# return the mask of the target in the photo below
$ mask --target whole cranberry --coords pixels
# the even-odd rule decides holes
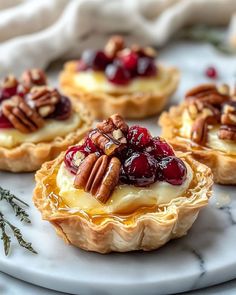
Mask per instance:
[[[205,74],[208,78],[213,79],[217,79],[218,77],[218,73],[215,67],[211,66],[209,67],[205,70]]]
[[[134,149],[138,150],[142,149],[150,144],[152,138],[147,128],[139,126],[140,125],[135,125],[131,127],[130,126],[127,136],[127,140],[130,146],[131,145]]]
[[[128,71],[124,68],[118,64],[114,63],[116,64],[112,64],[108,65],[105,71],[106,76],[109,81],[115,84],[122,85],[128,84],[130,81],[130,75],[129,71]]]
[[[0,102],[6,99],[8,99],[17,94],[17,89],[18,85],[15,85],[11,87],[6,87],[2,86],[0,89]]]
[[[146,77],[155,76],[157,72],[157,68],[155,62],[155,60],[151,58],[147,57],[142,57],[138,59],[137,70],[137,74],[140,76]]]
[[[104,71],[107,66],[111,61],[106,55],[103,51],[98,51],[90,49],[83,52],[81,59],[87,66],[87,67],[92,69],[96,71]]]
[[[83,145],[84,147],[84,149],[88,154],[93,153],[102,154],[101,150],[99,150],[99,148],[94,144],[89,136],[88,134],[88,136],[85,140]]]
[[[159,158],[170,156],[174,156],[174,152],[171,146],[164,140],[158,137],[153,137],[155,138],[152,138],[150,143],[148,147],[147,146],[146,151],[156,158],[157,159],[161,159]]]
[[[157,166],[157,162],[154,157],[153,157],[147,153],[140,153],[136,152],[131,155],[128,159],[126,159],[122,166],[120,180],[124,183],[130,184],[141,187],[150,185],[155,182],[156,176]]]
[[[67,151],[64,158],[64,162],[67,168],[72,174],[76,174],[80,163],[89,153],[85,151],[84,145],[80,145],[78,146],[73,146],[67,150]]]
[[[14,128],[11,122],[0,112],[0,129]]]
[[[72,109],[71,103],[69,99],[67,97],[63,96],[62,95],[60,101],[56,105],[55,111],[51,114],[50,115],[49,117],[57,120],[64,120],[68,119],[71,113]]]
[[[136,71],[138,59],[138,55],[136,53],[129,50],[125,51],[124,52],[119,58],[124,68],[130,71]]]
[[[161,180],[165,181],[173,185],[181,185],[186,179],[187,173],[187,169],[183,161],[180,159],[174,156],[169,156],[171,157],[166,157],[162,159],[161,160],[158,164],[159,168],[157,170],[157,177],[160,181]]]

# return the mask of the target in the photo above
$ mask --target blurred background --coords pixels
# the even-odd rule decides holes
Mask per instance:
[[[47,68],[49,64],[58,59],[76,58],[82,49],[89,47],[102,47],[110,34],[118,33],[124,35],[128,42],[137,42],[143,45],[149,44],[159,48],[164,48],[170,42],[182,38],[201,41],[210,43],[223,52],[227,53],[236,50],[236,0],[230,0],[110,0],[32,0],[0,0],[0,65],[1,73],[13,71],[17,74],[28,67],[38,67]]]

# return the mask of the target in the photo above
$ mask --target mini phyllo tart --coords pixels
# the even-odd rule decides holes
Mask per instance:
[[[33,199],[36,206],[41,212],[43,219],[51,222],[60,236],[67,242],[85,250],[107,253],[113,251],[123,252],[137,250],[153,250],[159,248],[171,239],[185,235],[197,217],[200,209],[208,204],[208,199],[211,195],[212,175],[208,167],[194,160],[186,154],[175,154],[170,145],[163,139],[151,136],[147,129],[136,125],[129,128],[120,115],[112,115],[109,119],[98,124],[96,129],[92,130],[79,144],[71,147],[56,159],[43,165],[36,175],[36,186]]]
[[[169,98],[177,88],[179,80],[179,72],[176,68],[163,66],[156,62],[156,54],[153,48],[149,47],[143,48],[137,45],[132,45],[130,48],[125,46],[123,38],[119,36],[113,36],[108,42],[103,50],[87,50],[83,52],[80,60],[67,62],[60,76],[60,85],[63,92],[71,98],[75,102],[79,100],[89,107],[96,118],[102,119],[106,118],[116,112],[127,118],[144,118],[156,114],[162,110]]]
[[[176,149],[183,151],[189,151],[195,159],[207,165],[212,169],[214,176],[214,182],[224,184],[236,184],[236,174],[232,172],[236,169],[236,99],[233,93],[231,94],[228,86],[224,85],[217,87],[213,84],[205,84],[194,88],[187,92],[185,98],[184,102],[177,106],[171,107],[168,113],[163,113],[160,119],[160,124],[162,127],[162,135],[165,136]]]
[[[5,78],[0,87],[0,170],[6,170],[14,172],[24,172],[37,170],[46,161],[54,159],[59,153],[80,140],[91,126],[91,120],[89,114],[81,109],[78,104],[73,108],[70,101],[67,97],[61,95],[57,89],[47,86],[46,76],[42,70],[37,69],[33,69],[24,72],[19,81],[15,77],[11,75]]]

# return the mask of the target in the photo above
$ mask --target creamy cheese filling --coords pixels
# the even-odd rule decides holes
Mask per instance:
[[[27,142],[34,143],[51,141],[56,137],[64,137],[69,133],[75,130],[79,127],[81,123],[81,119],[77,113],[73,113],[67,120],[60,121],[51,119],[46,121],[45,125],[37,131],[31,133],[25,134],[21,132],[16,129],[0,129],[0,146],[8,148],[12,148],[23,143]]]
[[[75,84],[79,87],[87,91],[92,91],[90,92],[96,91],[110,93],[116,93],[147,92],[151,92],[153,91],[158,92],[158,91],[162,92],[169,83],[171,79],[171,75],[169,71],[161,67],[158,67],[158,71],[157,75],[153,77],[141,78],[139,77],[132,80],[125,86],[117,85],[109,82],[103,72],[93,71],[89,71],[79,72],[75,75],[74,80],[75,78]]]
[[[213,149],[227,153],[232,155],[236,155],[236,143],[235,141],[225,140],[220,140],[218,136],[219,126],[215,126],[208,130],[208,132],[206,146]],[[193,124],[193,120],[191,119],[187,110],[184,110],[182,117],[182,126],[180,130],[180,134],[181,136],[186,138],[190,138],[191,134],[191,129]]]
[[[59,189],[59,195],[65,204],[72,209],[82,210],[83,211],[90,214],[108,214],[115,213],[126,214],[134,212],[138,208],[158,205],[163,204],[168,204],[170,201],[183,195],[189,187],[193,177],[193,172],[190,166],[185,162],[187,169],[187,177],[182,185],[175,186],[163,181],[155,183],[148,187],[141,188],[130,185],[123,184],[116,187],[111,197],[105,205],[98,202],[95,197],[83,190],[77,189],[73,186],[75,176],[68,171],[63,162],[61,165],[58,172],[56,182]]]

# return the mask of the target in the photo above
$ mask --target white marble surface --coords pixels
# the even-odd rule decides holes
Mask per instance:
[[[28,239],[32,241],[39,254],[34,255],[16,247],[14,242],[11,255],[7,258],[0,251],[0,270],[23,280],[56,290],[77,294],[119,294],[123,292],[127,294],[164,294],[181,292],[216,284],[236,278],[236,256],[235,252],[236,236],[236,187],[214,186],[214,195],[208,207],[201,212],[198,219],[187,236],[181,239],[173,241],[158,251],[147,253],[140,253],[101,255],[93,253],[88,253],[65,245],[62,240],[57,237],[53,229],[48,223],[41,221],[39,213],[34,209],[31,203],[31,196],[34,183],[32,174],[13,175],[9,173],[0,173],[0,185],[11,190],[23,199],[28,201],[31,205],[30,214],[32,221],[32,226],[21,226],[22,230]],[[236,67],[236,57],[227,57],[218,53],[208,45],[176,43],[160,53],[160,59],[172,64],[179,66],[182,72],[182,79],[180,87],[171,103],[178,101],[188,87],[205,80],[203,73],[207,65],[215,64],[218,69],[221,81],[232,82]],[[3,275],[0,275],[0,294],[32,294],[31,289],[36,288]],[[159,130],[155,125],[156,118],[142,121],[143,125],[150,127],[154,134],[158,134]],[[19,286],[18,292],[13,288],[12,293],[9,287],[8,280]],[[36,294],[48,294],[57,294],[37,288]],[[4,212],[8,215],[12,215],[9,209],[3,206]],[[222,293],[215,293],[208,289],[204,294],[224,294]],[[230,202],[222,203],[226,195],[229,196]],[[235,284],[231,283],[233,289]],[[195,292],[191,294],[202,294]],[[220,203],[222,208],[218,208]]]

